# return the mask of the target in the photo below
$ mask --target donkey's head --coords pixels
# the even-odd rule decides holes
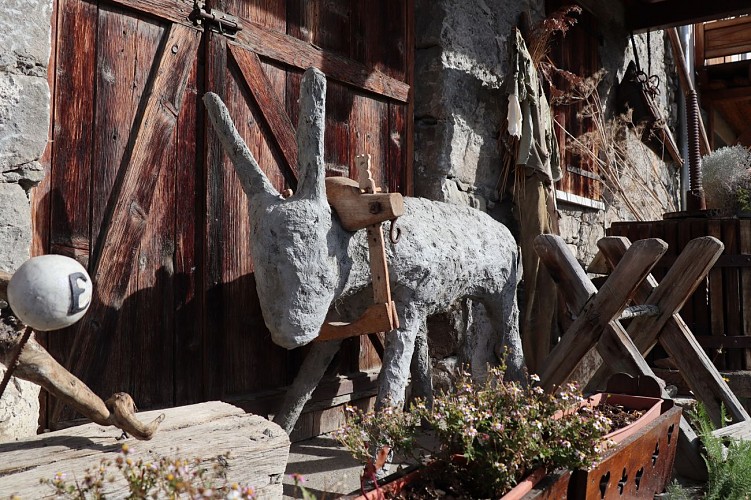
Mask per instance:
[[[227,110],[218,96],[209,92],[203,97],[211,120],[224,147],[234,164],[243,188],[249,199],[252,234],[251,248],[253,255],[258,293],[265,321],[275,343],[286,348],[294,348],[308,343],[318,335],[334,296],[338,277],[336,260],[330,255],[327,237],[332,225],[331,210],[327,202],[324,179],[323,146],[326,84],[325,76],[317,69],[308,69],[302,80],[300,102],[300,115],[297,134],[300,179],[297,192],[289,198],[283,199],[260,168],[235,128]]]

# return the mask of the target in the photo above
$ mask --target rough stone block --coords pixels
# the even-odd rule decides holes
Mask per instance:
[[[46,78],[51,45],[50,40],[51,28],[52,0],[3,0],[0,16],[0,71],[34,76]]]
[[[13,378],[7,388],[0,401],[0,442],[5,442],[35,435],[37,430],[40,407],[39,399],[40,387],[30,382]],[[5,368],[0,364],[0,380],[5,375]]]
[[[29,258],[29,250],[31,242],[31,226],[29,202],[23,189],[18,184],[8,184],[0,183],[0,269],[10,272],[17,268]]]
[[[43,152],[47,142],[49,117],[50,113],[50,93],[46,79],[37,77],[5,73],[0,73],[0,172],[17,169],[21,165],[37,160]]]

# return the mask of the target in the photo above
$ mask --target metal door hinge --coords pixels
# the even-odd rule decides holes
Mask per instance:
[[[214,32],[222,34],[230,39],[234,39],[238,31],[242,30],[242,26],[239,18],[215,9],[206,7],[206,6],[195,1],[193,9],[188,17],[196,26],[200,25]]]

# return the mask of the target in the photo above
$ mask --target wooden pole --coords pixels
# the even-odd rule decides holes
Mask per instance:
[[[681,86],[686,96],[692,91],[695,91],[692,77],[689,72],[687,63],[684,57],[681,43],[676,28],[669,28],[667,31],[670,39],[674,58],[678,67],[678,74]],[[706,130],[700,115],[699,118],[700,144],[702,154],[708,154],[711,150]]]

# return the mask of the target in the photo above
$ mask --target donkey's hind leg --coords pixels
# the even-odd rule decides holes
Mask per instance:
[[[415,348],[416,340],[424,319],[421,314],[417,313],[417,307],[414,303],[404,307],[397,306],[400,320],[400,328],[387,334],[383,363],[379,378],[379,389],[376,407],[380,408],[386,405],[395,406],[403,405],[405,398],[405,390],[409,379],[411,362]]]
[[[411,364],[412,386],[411,397],[423,399],[428,408],[432,408],[433,394],[432,367],[428,348],[427,333],[427,327],[424,321],[418,330],[415,342],[414,352]]]

